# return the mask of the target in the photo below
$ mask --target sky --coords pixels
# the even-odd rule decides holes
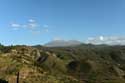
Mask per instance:
[[[13,45],[22,44],[31,45],[44,44],[52,40],[61,40],[59,39],[68,40],[76,40],[83,41],[90,37],[105,36],[125,36],[125,0],[0,0],[0,42],[5,45]]]

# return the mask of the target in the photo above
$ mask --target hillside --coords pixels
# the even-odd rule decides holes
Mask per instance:
[[[8,81],[10,83],[16,83],[17,74],[19,74],[19,78],[20,83],[125,83],[125,46],[117,46],[97,45],[96,45],[85,44],[81,45],[66,47],[53,47],[33,46],[5,46],[1,45],[0,48],[0,79]]]

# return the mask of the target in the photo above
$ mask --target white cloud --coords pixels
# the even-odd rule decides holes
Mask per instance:
[[[11,23],[10,25],[12,28],[12,30],[19,30],[21,27],[21,25],[16,23]]]
[[[33,19],[29,19],[28,22],[29,22],[33,23],[37,21]]]
[[[10,26],[12,29],[13,30],[17,30],[22,29],[29,30],[31,33],[36,34],[41,33],[43,31],[47,33],[48,32],[49,32],[48,26],[49,27],[47,24],[45,24],[41,26],[36,20],[32,19],[28,19],[26,23],[11,23]]]
[[[38,28],[39,25],[36,23],[28,23],[27,26],[27,28],[31,29],[35,29]]]
[[[101,36],[98,38],[102,41],[105,39],[103,38],[105,37]]]
[[[88,39],[85,43],[98,44],[102,44],[115,45],[125,45],[125,36],[110,36],[108,37],[104,36],[101,36],[97,37],[91,37],[91,40],[89,37]]]
[[[11,23],[10,26],[16,28],[22,27],[21,26],[21,25],[16,23]]]
[[[93,37],[89,37],[88,39],[89,41],[95,39]]]
[[[14,29],[22,28],[33,29],[37,29],[39,25],[40,24],[36,23],[36,21],[32,19],[30,19],[29,18],[28,23],[21,24],[17,23],[11,23],[11,25],[10,26]]]

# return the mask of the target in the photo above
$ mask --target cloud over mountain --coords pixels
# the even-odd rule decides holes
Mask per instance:
[[[104,36],[100,36],[98,37],[94,37],[88,38],[88,41],[87,39],[86,43],[97,44],[102,44],[115,45],[125,45],[125,36],[110,36],[108,37]]]

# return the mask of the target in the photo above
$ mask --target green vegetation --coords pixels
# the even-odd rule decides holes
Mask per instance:
[[[19,71],[20,75],[20,80],[19,78],[20,83],[125,83],[125,46],[115,46],[97,45],[99,46],[91,45],[83,45],[68,47],[54,47],[48,48],[50,47],[36,46],[31,47],[29,46],[4,46],[0,44],[0,79],[8,81],[10,83],[16,83],[17,74]]]

